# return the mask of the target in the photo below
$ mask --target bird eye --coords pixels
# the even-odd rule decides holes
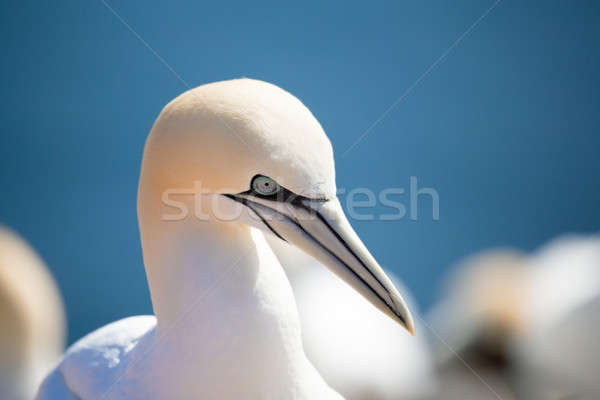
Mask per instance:
[[[280,185],[274,180],[268,177],[264,176],[258,176],[253,179],[252,184],[252,189],[259,194],[266,196],[269,196],[278,193],[281,189]]]

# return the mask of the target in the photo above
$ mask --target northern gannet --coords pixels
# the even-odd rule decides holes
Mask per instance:
[[[600,348],[597,344],[597,338],[600,333],[600,237],[571,235],[555,239],[534,253],[526,255],[513,250],[490,250],[468,258],[453,272],[445,297],[430,315],[432,330],[445,341],[437,347],[439,390],[439,399],[530,399],[534,400],[557,399],[573,399],[590,400],[600,398],[600,386],[596,374],[600,366]]]
[[[31,247],[20,236],[8,229],[0,226],[0,400],[29,400],[34,397],[39,385],[45,376],[58,362],[65,346],[65,316],[63,303],[58,289],[44,262]]]
[[[82,399],[175,400],[206,399],[341,399],[340,395],[329,387],[305,356],[301,342],[300,324],[292,291],[284,272],[264,237],[263,232],[275,235],[311,254],[386,314],[412,332],[414,324],[402,297],[359,239],[345,217],[336,195],[333,154],[330,142],[316,119],[296,97],[271,84],[247,78],[204,85],[180,95],[165,107],[152,127],[144,151],[138,193],[138,217],[146,272],[155,316],[139,316],[117,321],[89,334],[71,347],[58,367],[47,377],[38,394],[38,400]]]
[[[527,256],[514,249],[492,249],[472,255],[458,262],[451,270],[446,280],[442,298],[429,314],[428,319],[432,334],[431,341],[436,364],[438,385],[434,399],[454,400],[465,399],[514,400],[515,396],[511,351],[515,338],[522,331],[524,323],[523,309],[526,298],[527,275],[526,270]]]
[[[287,274],[293,289],[300,317],[304,347],[308,358],[329,385],[349,400],[400,400],[423,399],[434,392],[436,384],[431,356],[423,329],[416,317],[417,333],[413,338],[400,326],[381,313],[374,313],[370,304],[348,286],[331,274],[315,260],[295,247],[271,236],[267,240]],[[395,285],[400,288],[413,316],[418,315],[409,293],[394,276],[388,273]]]
[[[592,400],[600,398],[600,382],[597,377],[600,366],[600,345],[598,341],[600,334],[600,236],[566,235],[552,241],[532,255],[529,264],[529,275],[524,313],[527,326],[517,339],[513,353],[518,367],[519,382],[520,398],[542,400],[551,398]]]

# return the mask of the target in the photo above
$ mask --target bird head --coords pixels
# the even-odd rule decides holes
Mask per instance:
[[[334,157],[331,143],[316,118],[296,97],[272,84],[252,79],[239,79],[204,85],[184,93],[169,103],[163,110],[154,125],[146,143],[140,181],[140,193],[156,193],[155,200],[175,188],[195,188],[194,192],[203,202],[203,210],[211,214],[211,218],[226,223],[250,225],[289,243],[311,255],[339,276],[379,309],[402,325],[412,334],[414,327],[412,318],[402,297],[351,227],[336,196]],[[149,206],[139,203],[138,208]]]

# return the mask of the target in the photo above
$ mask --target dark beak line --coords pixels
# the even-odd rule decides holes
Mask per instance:
[[[365,263],[355,252],[347,242],[337,231],[333,229],[327,220],[316,210],[309,206],[302,204],[301,206],[309,212],[314,211],[319,219],[329,230],[343,245],[346,249],[363,267],[369,274],[380,286],[384,288],[389,295],[387,288],[373,272],[369,269]],[[389,296],[390,300],[395,305],[393,298]],[[388,301],[384,302],[389,305]]]
[[[405,326],[407,323],[404,317],[396,312],[396,309],[367,283],[361,276],[346,264],[342,259],[313,236],[296,220],[274,209],[270,208],[273,211],[277,213],[293,224],[304,233],[307,237],[332,256],[340,263],[345,266],[347,270],[351,272],[353,276],[363,283],[377,298],[387,305],[394,315],[396,315]],[[326,220],[318,211],[298,202],[293,202],[294,206],[299,206],[310,212],[315,212],[320,219],[352,255],[369,273],[381,286],[389,295],[389,292],[386,286],[382,284],[380,280],[368,269],[364,263],[355,253],[347,243],[330,225]],[[267,207],[263,205],[244,198],[229,194],[225,194],[225,196],[246,206],[256,213],[264,224],[279,238],[287,242],[266,220],[257,210],[255,206],[262,207]],[[391,296],[388,296],[392,302]]]
[[[256,214],[260,219],[263,224],[275,235],[283,241],[287,242],[287,240],[276,231],[268,222],[257,210],[257,209],[249,203],[255,204],[259,204],[250,201],[244,198],[241,198],[234,195],[225,194],[225,196],[246,206]]]

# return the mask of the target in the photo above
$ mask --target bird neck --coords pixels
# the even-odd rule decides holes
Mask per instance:
[[[163,220],[161,215],[144,213],[140,218],[140,228],[145,265],[154,311],[161,326],[172,325],[182,318],[189,320],[190,314],[208,317],[207,313],[214,311],[205,306],[219,298],[227,305],[234,303],[242,292],[253,286],[259,274],[259,247],[256,242],[256,235],[248,227],[214,221],[200,221],[192,216],[176,221]]]
[[[238,398],[252,398],[252,391],[258,395],[271,392],[275,398],[288,398],[282,394],[299,389],[295,384],[299,379],[311,382],[312,388],[326,386],[307,360],[302,347],[299,319],[290,285],[284,272],[260,231],[239,223],[210,220],[200,221],[192,216],[178,222],[161,220],[161,208],[139,201],[140,231],[148,281],[157,322],[157,335],[173,374],[173,381],[190,380],[190,384],[180,386],[197,389],[194,393],[209,395],[214,392],[225,398],[224,391],[232,391],[232,396],[239,394]]]

